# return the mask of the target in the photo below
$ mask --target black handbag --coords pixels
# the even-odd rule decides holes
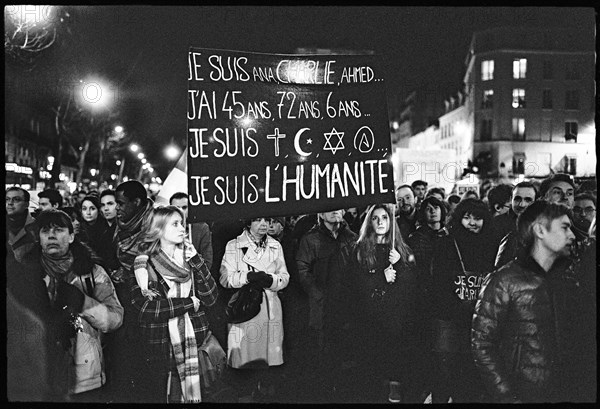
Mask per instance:
[[[226,308],[225,312],[229,323],[234,323],[236,324],[248,321],[256,316],[260,312],[262,300],[263,289],[251,283],[243,286],[231,297]]]
[[[263,288],[253,283],[249,283],[240,288],[230,299],[225,310],[228,322],[236,324],[246,322],[255,317],[260,311],[262,302]],[[247,248],[243,248],[242,250],[245,255]],[[253,267],[249,266],[251,271],[255,271]]]

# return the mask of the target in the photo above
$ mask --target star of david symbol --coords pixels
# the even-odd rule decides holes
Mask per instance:
[[[328,133],[324,133],[325,139],[326,137],[326,142],[324,147],[323,150],[330,150],[335,155],[336,151],[345,149],[345,147],[343,143],[343,140],[344,132],[339,132],[334,128],[332,128],[332,131]],[[331,139],[334,135],[338,137],[338,141],[335,146],[335,147],[332,146]]]

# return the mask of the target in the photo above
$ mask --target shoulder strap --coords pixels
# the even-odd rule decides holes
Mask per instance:
[[[466,274],[466,270],[464,265],[460,251],[458,246],[456,240],[453,240],[455,247],[457,251],[463,272]]]
[[[90,297],[93,297],[95,285],[94,267],[92,267],[90,274],[86,275],[85,274],[85,278],[81,278],[84,276],[79,276],[85,294]]]

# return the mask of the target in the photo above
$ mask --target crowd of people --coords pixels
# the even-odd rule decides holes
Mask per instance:
[[[568,174],[554,174],[544,180],[494,186],[486,192],[469,191],[447,196],[445,190],[420,181],[396,187],[396,204],[375,203],[365,208],[338,209],[315,214],[188,223],[188,195],[182,191],[171,196],[169,205],[156,205],[142,184],[132,179],[112,189],[75,193],[71,204],[55,189],[40,191],[38,208],[30,213],[30,193],[19,187],[6,188],[7,314],[8,399],[14,401],[116,402],[157,403],[201,402],[374,403],[593,402],[597,400],[596,371],[596,183],[577,185]],[[232,317],[232,303],[256,293],[255,311],[241,321]]]

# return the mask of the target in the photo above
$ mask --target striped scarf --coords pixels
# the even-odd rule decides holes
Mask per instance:
[[[198,352],[198,347],[193,326],[188,312],[182,316],[169,319],[168,324],[169,333],[175,362],[180,381],[182,394],[181,399],[182,403],[201,402],[200,366]],[[161,250],[153,258],[153,268],[172,284],[166,297],[173,298],[189,297],[191,288],[191,274],[183,267],[176,264]]]
[[[136,257],[139,253],[138,247],[141,242],[141,237],[143,229],[149,227],[153,211],[153,200],[147,199],[146,207],[140,209],[138,213],[129,221],[124,223],[118,222],[118,226],[115,230],[114,236],[117,240],[117,258],[126,271],[130,271]]]

